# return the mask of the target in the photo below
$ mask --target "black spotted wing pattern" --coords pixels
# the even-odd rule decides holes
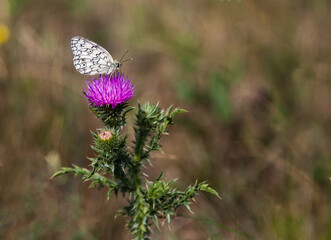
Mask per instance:
[[[73,63],[77,71],[81,73],[81,74],[90,75],[105,74],[109,74],[113,73],[116,69],[116,67],[113,59],[109,52],[97,44],[85,38],[78,36],[76,36],[71,39],[71,46],[74,57],[73,59]]]

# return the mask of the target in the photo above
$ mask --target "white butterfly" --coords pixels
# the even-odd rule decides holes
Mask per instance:
[[[122,62],[113,59],[109,52],[102,47],[95,43],[85,38],[78,36],[76,36],[71,39],[71,46],[74,57],[73,59],[73,63],[77,71],[83,74],[87,75],[108,74],[112,74],[117,70],[121,68]]]

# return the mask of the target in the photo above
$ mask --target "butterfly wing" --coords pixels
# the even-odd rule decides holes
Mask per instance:
[[[105,74],[109,74],[115,71],[115,66],[114,61],[112,57],[109,52],[97,44],[89,40],[79,36],[76,36],[71,39],[71,46],[74,57],[73,59],[73,63],[77,71],[81,73],[81,74],[90,75]]]

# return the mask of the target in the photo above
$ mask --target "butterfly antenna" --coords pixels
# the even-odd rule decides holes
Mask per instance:
[[[124,57],[129,51],[128,49],[122,56],[120,60],[119,61],[120,63],[121,61]]]
[[[129,58],[131,59],[127,59],[120,62],[122,63],[128,61],[133,61],[133,58]]]

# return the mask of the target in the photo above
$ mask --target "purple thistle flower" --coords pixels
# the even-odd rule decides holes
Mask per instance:
[[[110,106],[114,108],[118,105],[123,103],[131,99],[134,95],[134,86],[129,78],[124,79],[124,74],[118,74],[116,75],[108,75],[102,76],[100,75],[98,79],[91,78],[90,81],[86,81],[87,90],[84,89],[85,96],[92,106],[95,107],[106,106],[104,105]]]

